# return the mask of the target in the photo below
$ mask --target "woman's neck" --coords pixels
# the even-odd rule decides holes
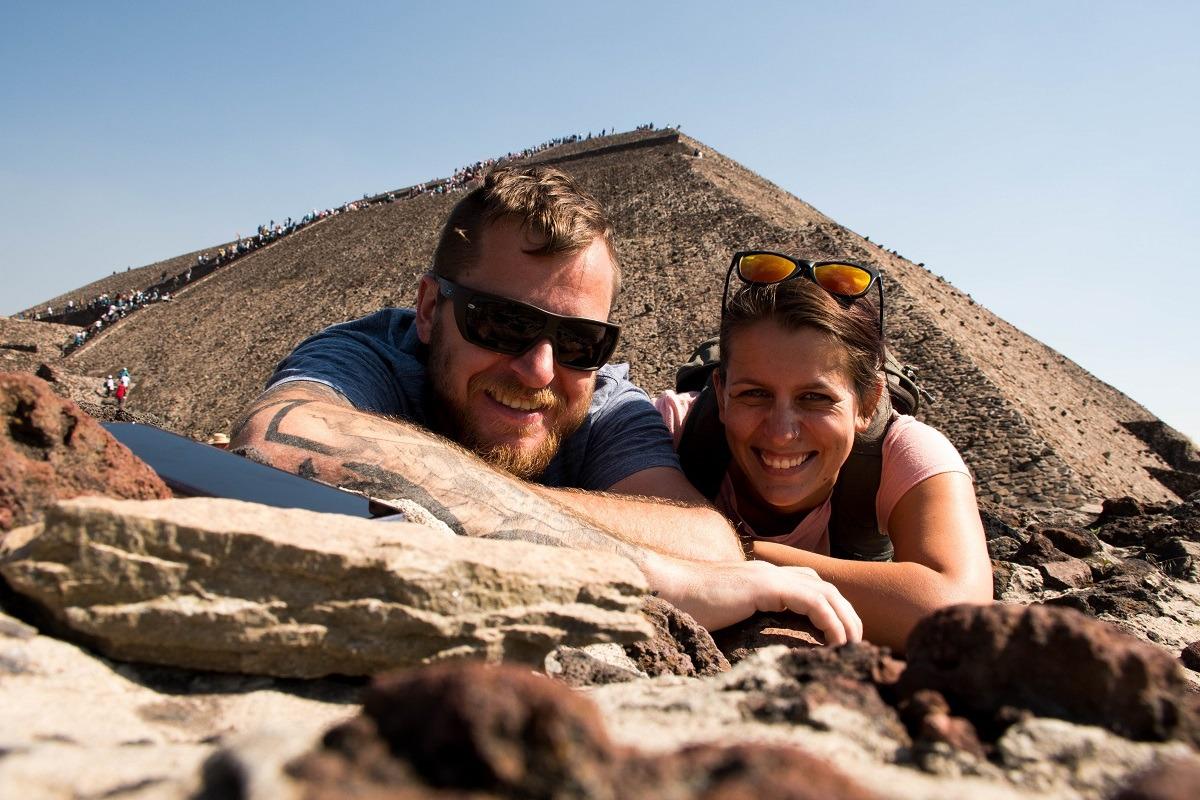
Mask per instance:
[[[814,509],[810,508],[784,513],[765,502],[754,490],[735,465],[731,463],[729,472],[737,503],[737,514],[757,537],[778,537],[792,532],[808,515]]]

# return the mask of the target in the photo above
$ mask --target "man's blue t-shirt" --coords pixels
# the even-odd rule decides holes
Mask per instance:
[[[426,349],[417,336],[414,310],[388,308],[349,322],[334,325],[306,339],[279,364],[266,386],[297,380],[315,381],[335,389],[360,410],[396,417],[428,427],[427,400]],[[564,441],[538,482],[546,486],[604,490],[632,474],[654,467],[680,468],[670,434],[646,393],[628,381],[628,364],[606,365],[597,371],[595,390],[587,416],[579,429]]]

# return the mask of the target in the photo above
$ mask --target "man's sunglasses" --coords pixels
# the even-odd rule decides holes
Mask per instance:
[[[734,254],[725,279],[721,308],[723,318],[727,305],[730,280],[735,271],[743,282],[754,285],[770,285],[802,277],[811,280],[836,298],[847,303],[865,295],[874,284],[878,289],[880,301],[879,312],[879,327],[881,338],[884,334],[884,298],[881,274],[872,266],[849,261],[814,261],[794,258],[770,251],[742,251]]]
[[[458,330],[465,340],[485,349],[507,355],[520,355],[542,339],[550,339],[555,360],[561,365],[578,370],[595,371],[609,360],[616,346],[620,331],[618,325],[585,318],[560,316],[528,304],[464,287],[434,274],[441,295],[452,301]]]

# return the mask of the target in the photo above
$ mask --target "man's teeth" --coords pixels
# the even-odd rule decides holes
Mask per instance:
[[[497,402],[505,406],[516,410],[525,411],[534,411],[542,408],[542,404],[530,399],[511,394],[489,391],[488,395]]]
[[[762,453],[761,458],[764,464],[768,467],[776,469],[788,469],[799,465],[807,461],[811,454],[809,453],[785,457],[780,457]]]

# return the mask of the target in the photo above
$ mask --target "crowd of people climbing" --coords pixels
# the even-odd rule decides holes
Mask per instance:
[[[378,204],[408,199],[425,194],[445,194],[462,190],[498,164],[525,159],[551,148],[615,134],[617,130],[604,128],[597,134],[590,131],[552,138],[537,145],[497,157],[482,160],[457,168],[449,178],[437,179],[373,196],[366,194],[360,199],[322,210],[314,209],[297,221],[289,217],[278,223],[274,219],[257,227],[255,235],[246,237],[238,233],[231,244],[198,254],[194,265],[172,276],[164,271],[152,286],[132,292],[102,293],[82,303],[72,299],[57,309],[50,305],[44,309],[18,313],[17,318],[77,325],[81,327],[61,347],[64,356],[86,343],[132,312],[153,303],[172,299],[172,292],[239,258],[318,221]],[[654,122],[636,126],[638,132],[657,130]]]
[[[115,399],[118,410],[124,410],[126,399],[132,385],[131,375],[127,368],[122,367],[115,378],[110,373],[103,382],[102,391],[98,392],[104,398],[111,398]]]

